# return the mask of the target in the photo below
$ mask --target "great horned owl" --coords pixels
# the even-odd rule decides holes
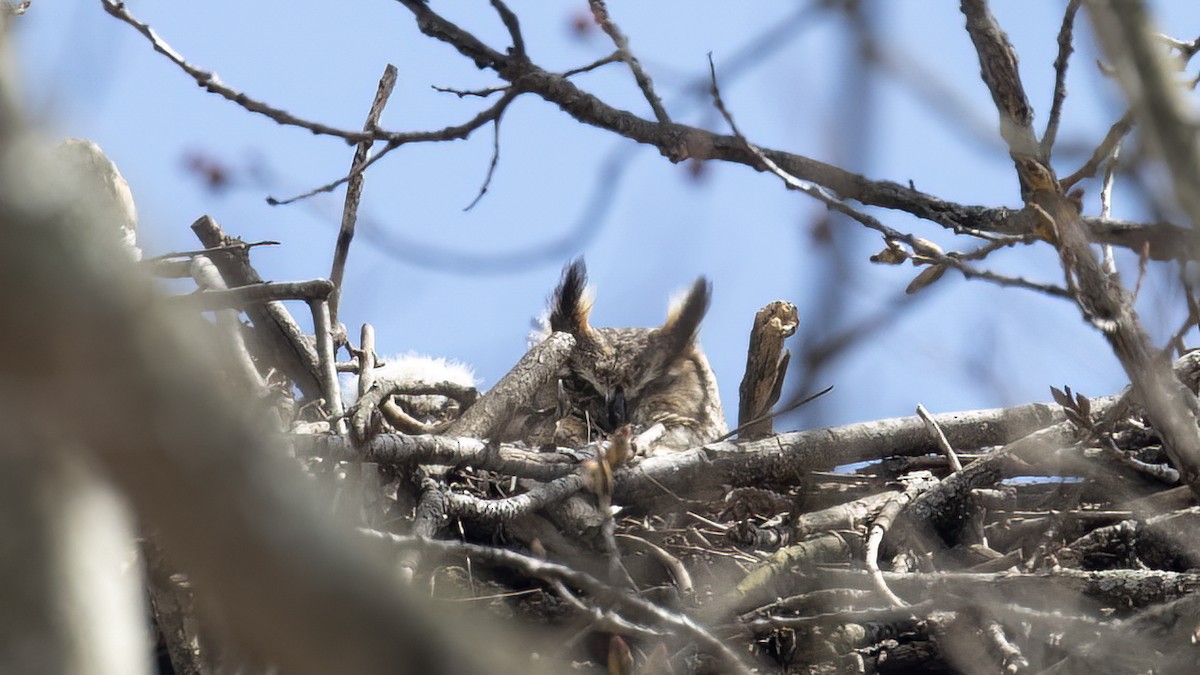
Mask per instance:
[[[710,302],[710,284],[702,277],[695,282],[683,300],[672,307],[664,323],[656,328],[593,328],[589,323],[591,300],[587,295],[586,267],[580,258],[565,268],[560,283],[550,299],[548,330],[571,333],[577,343],[559,377],[537,396],[539,405],[556,408],[558,415],[543,422],[530,439],[574,448],[597,439],[630,422],[638,434],[660,424],[662,433],[647,451],[678,451],[708,443],[727,431],[715,377],[695,337]]]

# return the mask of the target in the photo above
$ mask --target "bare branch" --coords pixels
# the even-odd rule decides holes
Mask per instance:
[[[565,566],[502,549],[463,543],[404,537],[371,530],[359,530],[367,535],[391,541],[402,546],[414,546],[423,550],[445,554],[462,555],[515,569],[527,575],[546,580],[559,580],[590,595],[600,601],[618,607],[632,615],[635,620],[648,620],[694,639],[707,651],[721,660],[726,672],[746,674],[750,672],[737,656],[722,642],[686,615],[671,612],[641,598],[611,587],[588,575]]]
[[[251,386],[256,395],[263,396],[268,392],[268,383],[258,370],[247,348],[241,326],[237,316],[237,312],[231,309],[224,309],[217,312],[217,320],[222,336],[226,339],[231,355],[231,359],[243,376],[243,380]],[[214,264],[205,256],[198,256],[191,260],[192,275],[199,286],[214,291],[227,291],[227,286]]]
[[[141,262],[152,263],[177,258],[193,258],[199,256],[206,256],[211,253],[226,251],[247,251],[252,248],[262,246],[279,246],[281,242],[269,240],[255,242],[243,242],[239,241],[217,247],[183,251],[174,251],[156,256],[143,258]]]
[[[710,59],[713,81],[713,95],[717,107],[734,132],[736,138],[740,139],[748,150],[772,173],[782,179],[789,188],[796,189],[817,199],[832,209],[849,216],[863,225],[884,235],[885,240],[904,242],[933,264],[925,269],[909,287],[909,292],[913,293],[936,281],[948,266],[957,269],[967,278],[980,278],[1005,286],[1020,287],[1058,297],[1071,298],[1070,292],[1060,287],[1034,282],[1018,277],[1012,277],[970,267],[952,255],[945,255],[922,239],[894,230],[873,217],[848,205],[832,196],[823,187],[807,183],[788,173],[777,165],[766,153],[749,142],[737,128],[723,102],[716,84],[715,70]]]
[[[1054,65],[1056,75],[1052,103],[1045,131],[1041,141],[1041,157],[1048,162],[1051,157],[1059,126],[1063,103],[1066,97],[1066,76],[1070,57],[1073,51],[1073,29],[1075,19],[1081,0],[1070,0],[1064,14],[1058,37],[1058,53]]]
[[[359,143],[365,140],[383,141],[395,145],[423,142],[437,142],[462,139],[491,119],[477,117],[467,123],[427,132],[391,132],[375,129],[368,131],[351,131],[304,119],[251,97],[222,83],[216,74],[193,65],[167,43],[148,25],[136,19],[119,0],[101,0],[106,12],[131,26],[144,36],[158,52],[164,55],[195,80],[201,87],[230,101],[251,112],[265,116],[282,125],[303,128],[315,134],[337,137],[349,143]],[[502,62],[507,58],[484,47],[485,53],[491,54]]]
[[[1030,125],[1031,113],[1017,72],[1015,52],[995,22],[984,0],[962,0],[962,11],[968,16],[967,26],[979,56],[983,78],[993,96],[1001,118],[1001,135],[1006,139],[1021,181],[1022,197],[1044,220],[1045,237],[1056,244],[1068,286],[1086,319],[1103,332],[1146,406],[1147,415],[1163,439],[1166,449],[1190,486],[1200,494],[1200,401],[1172,374],[1168,362],[1153,348],[1128,295],[1116,279],[1104,273],[1092,249],[1077,206],[1065,197],[1050,168],[1030,152],[1034,136]]]
[[[512,521],[522,516],[534,513],[546,507],[555,505],[585,490],[587,486],[587,478],[583,473],[578,472],[534,486],[529,490],[518,495],[502,499],[480,499],[467,494],[453,493],[447,495],[447,513],[451,516],[496,525]]]
[[[321,298],[308,301],[313,321],[315,341],[325,408],[330,418],[334,420],[333,425],[337,434],[345,434],[347,427],[343,415],[344,409],[336,367],[336,349],[335,328],[331,323],[328,299]]]
[[[454,467],[472,467],[518,477],[549,481],[569,475],[578,469],[579,457],[551,452],[542,452],[512,445],[498,444],[490,445],[482,440],[473,438],[427,435],[379,434],[358,448],[342,436],[294,434],[289,437],[294,452],[300,457],[321,457],[333,461],[367,461],[395,467],[405,467],[422,464],[440,465]]]
[[[326,279],[314,279],[309,281],[293,282],[279,282],[261,283],[223,290],[209,290],[175,298],[176,305],[195,311],[209,311],[228,308],[243,308],[253,305],[285,300],[295,300],[316,301],[328,298],[333,289],[332,284]]]
[[[555,333],[533,348],[490,390],[483,396],[446,430],[447,435],[473,436],[483,438],[489,437],[499,426],[508,422],[514,411],[532,399],[533,394],[554,376],[570,354],[575,344],[574,338],[567,333]]]
[[[516,97],[515,93],[508,91],[504,97],[463,124],[452,127],[446,127],[439,131],[431,133],[435,136],[425,139],[431,142],[454,140],[465,138],[473,131],[488,123],[496,120]],[[266,200],[269,205],[287,205],[323,193],[330,192],[353,179],[392,151],[406,143],[390,140],[384,148],[362,163],[355,166],[349,174],[304,193],[289,198],[279,199],[269,196]]]
[[[579,88],[562,75],[550,73],[529,62],[518,62],[485,45],[477,38],[441,16],[420,0],[397,0],[414,14],[419,28],[427,35],[450,45],[482,67],[490,68],[521,92],[534,94],[558,107],[579,121],[656,148],[671,161],[716,159],[746,165],[762,171],[768,170],[757,156],[739,139],[680,124],[652,122],[615,108]],[[891,181],[874,181],[832,165],[802,156],[770,149],[761,149],[761,153],[790,175],[826,188],[845,200],[855,200],[865,205],[900,210],[958,232],[976,231],[1007,235],[1030,235],[1039,220],[1030,211],[956,204]],[[1037,144],[1031,140],[1026,145],[1036,154]]]
[[[918,404],[916,411],[918,415],[922,419],[930,433],[935,439],[940,450],[946,457],[953,472],[960,472],[963,468],[952,445],[949,442],[941,428],[923,405]]]
[[[612,40],[617,49],[617,53],[621,59],[626,62],[633,74],[637,83],[658,121],[664,123],[670,123],[670,118],[663,105],[662,101],[654,90],[652,80],[639,61],[630,49],[628,39],[612,19],[606,4],[604,0],[589,0],[589,4],[596,21]]]
[[[1016,52],[988,9],[986,0],[961,0],[960,9],[966,17],[966,28],[978,54],[983,80],[987,85],[1000,116],[1000,134],[1008,145],[1010,153],[1014,160],[1037,158],[1040,154],[1032,127],[1033,111],[1025,93],[1018,71]]]
[[[892,607],[901,608],[910,606],[895,594],[888,585],[878,565],[878,555],[883,538],[906,507],[921,494],[938,483],[928,472],[917,472],[904,480],[905,490],[893,494],[882,508],[872,524],[869,531],[865,554],[865,563],[876,589]]]
[[[490,0],[493,7],[498,13],[512,40],[512,53],[515,57],[523,59],[527,57],[525,45],[517,16],[511,10],[502,0]]]
[[[1200,134],[1193,121],[1194,111],[1189,109],[1181,88],[1175,80],[1177,70],[1155,39],[1152,18],[1144,3],[1139,0],[1089,0],[1090,13],[1099,43],[1116,70],[1117,76],[1144,129],[1168,167],[1176,200],[1190,218],[1194,227],[1200,226]]]
[[[1100,194],[1101,207],[1099,216],[1104,219],[1108,218],[1111,212],[1111,199],[1115,173],[1119,155],[1120,145],[1118,144],[1113,146],[1107,162]],[[1117,273],[1116,265],[1111,244],[1105,243],[1102,248],[1103,252],[1103,269],[1109,276]]]
[[[1060,184],[1064,190],[1068,190],[1081,180],[1095,175],[1099,168],[1133,127],[1133,110],[1131,109],[1124,114],[1120,119],[1111,126],[1105,137],[1093,152],[1087,162],[1072,174],[1060,180]]]
[[[345,200],[341,224],[335,250],[330,277],[334,288],[329,300],[330,320],[336,331],[341,288],[345,265],[354,231],[363,183],[363,169],[357,168],[364,165],[373,142],[371,139],[360,141],[355,152]],[[376,127],[396,82],[397,71],[394,65],[388,63],[380,80],[375,97],[370,108],[363,128],[365,132],[373,131]]]
[[[244,309],[258,330],[259,337],[270,353],[269,363],[283,371],[307,397],[315,399],[321,395],[320,379],[315,349],[284,305],[279,302],[271,301],[264,304],[252,304]],[[233,288],[262,284],[262,279],[250,264],[248,250],[238,247],[242,242],[226,234],[212,217],[204,216],[194,222],[191,228],[203,245],[210,249],[233,246],[223,252],[209,255],[227,284]]]

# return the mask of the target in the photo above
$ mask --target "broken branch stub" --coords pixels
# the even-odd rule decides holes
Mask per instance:
[[[787,361],[784,350],[784,341],[795,333],[799,323],[798,310],[792,303],[777,300],[765,306],[756,313],[750,337],[746,368],[739,390],[739,408],[738,425],[741,430],[740,437],[748,439],[762,438],[773,433],[772,419],[767,413],[778,400],[786,372]]]

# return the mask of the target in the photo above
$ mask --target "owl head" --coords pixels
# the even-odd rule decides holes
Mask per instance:
[[[704,277],[697,279],[683,299],[672,306],[664,323],[656,328],[593,328],[588,321],[592,302],[587,286],[587,273],[583,259],[577,259],[565,268],[560,282],[550,299],[549,329],[570,333],[576,339],[576,346],[561,379],[564,390],[577,414],[584,413],[600,431],[610,432],[623,424],[644,422],[652,411],[645,410],[643,404],[653,397],[659,401],[663,392],[680,385],[679,364],[694,356],[698,329],[710,303],[711,285]]]

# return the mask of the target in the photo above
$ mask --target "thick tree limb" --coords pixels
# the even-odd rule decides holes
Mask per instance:
[[[574,339],[570,334],[558,332],[536,345],[491,389],[487,392],[444,432],[449,436],[470,436],[480,438],[487,438],[514,415],[519,408],[527,407],[535,394],[558,373],[574,347]]]

